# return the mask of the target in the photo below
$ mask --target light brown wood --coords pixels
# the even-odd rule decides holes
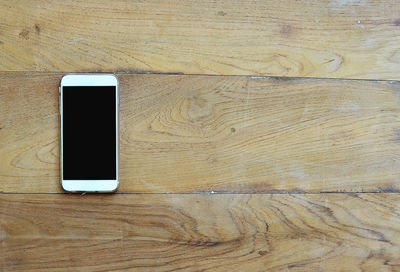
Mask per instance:
[[[3,271],[58,271],[63,270],[86,271],[121,271],[125,269],[134,271],[400,271],[400,196],[396,194],[361,194],[271,195],[160,195],[12,195],[0,195],[1,224],[0,265]]]
[[[397,0],[357,0],[245,1],[240,0],[230,1],[158,1],[105,1],[51,1],[8,0],[0,2],[0,71],[112,71],[119,70],[207,74],[223,74],[292,76],[336,78],[400,79],[400,6]]]
[[[300,79],[287,80],[263,78],[237,77],[158,75],[120,75],[121,89],[120,122],[121,148],[120,159],[121,181],[120,192],[140,192],[144,193],[233,192],[249,193],[270,192],[330,192],[334,191],[355,192],[397,192],[400,188],[400,151],[399,84],[386,82]],[[61,74],[23,73],[1,73],[0,79],[0,192],[60,192],[59,159],[58,86]]]
[[[115,0],[55,1],[2,0],[0,4],[0,271],[254,271],[400,271],[400,81],[400,27],[400,6],[397,0],[269,0],[197,1],[159,0],[137,1]],[[63,193],[60,184],[58,85],[62,74],[72,72],[106,72],[118,72],[121,84],[121,152],[120,156],[121,184],[118,193],[106,195],[75,195]]]

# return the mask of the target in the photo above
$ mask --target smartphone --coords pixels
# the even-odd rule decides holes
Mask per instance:
[[[74,75],[66,75],[62,78],[60,86],[60,111],[61,133],[61,181],[63,189],[70,192],[112,192],[117,189],[119,182],[118,176],[119,138],[119,120],[118,113],[119,105],[118,82],[116,75],[106,74],[78,74]]]

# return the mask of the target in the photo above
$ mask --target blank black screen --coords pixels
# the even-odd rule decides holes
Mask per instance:
[[[63,86],[63,111],[62,115],[63,127],[63,180],[116,180],[116,90],[115,86]]]

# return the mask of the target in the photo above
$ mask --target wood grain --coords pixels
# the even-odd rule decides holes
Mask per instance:
[[[308,0],[294,1],[288,0],[236,1],[181,1],[175,0],[127,1],[123,0],[52,1],[5,0],[0,2],[0,71],[7,71],[123,71],[163,72],[199,74],[299,76],[304,77],[384,79],[400,79],[400,6],[397,0]]]
[[[125,269],[132,271],[400,271],[400,196],[396,194],[326,194],[304,195],[102,195],[4,195],[0,196],[1,224],[0,265],[3,271],[121,271]]]
[[[121,181],[120,192],[162,193],[219,192],[259,193],[290,192],[398,192],[400,188],[400,129],[399,102],[400,86],[397,82],[388,82],[298,79],[286,80],[275,78],[159,75],[128,75],[119,75],[121,84],[120,127],[121,143],[120,164]],[[0,81],[0,192],[60,192],[59,159],[58,86],[61,74],[23,73],[1,73]]]

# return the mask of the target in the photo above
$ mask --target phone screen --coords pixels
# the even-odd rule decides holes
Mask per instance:
[[[116,161],[117,151],[116,144],[117,136],[116,131],[117,127],[116,116],[116,86],[63,86],[63,93],[62,102],[63,144],[62,160],[63,166],[63,180],[115,180],[117,171]]]

